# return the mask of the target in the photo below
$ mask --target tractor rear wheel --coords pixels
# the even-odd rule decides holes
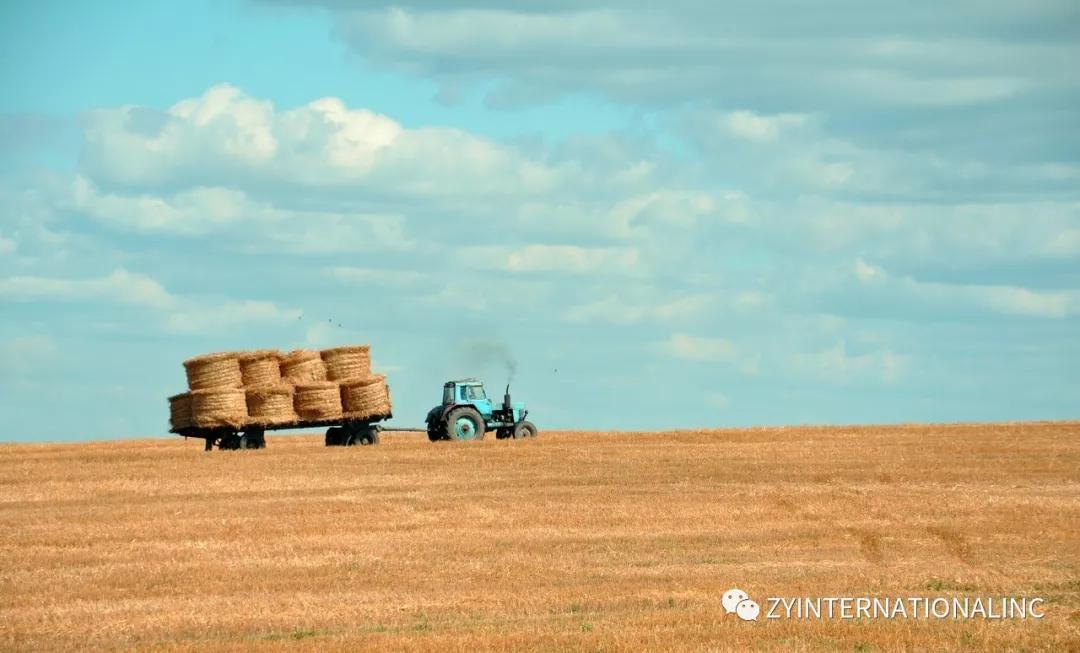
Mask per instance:
[[[452,410],[446,418],[446,432],[451,440],[478,440],[483,439],[485,432],[485,423],[480,413],[472,407],[462,406]]]
[[[535,425],[528,421],[522,421],[515,425],[513,431],[513,439],[534,438],[538,435],[538,431]]]

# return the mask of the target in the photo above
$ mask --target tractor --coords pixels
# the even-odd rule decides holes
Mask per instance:
[[[428,436],[430,441],[449,440],[478,440],[483,438],[487,432],[495,431],[497,439],[516,439],[537,437],[538,432],[536,425],[525,419],[528,413],[523,402],[512,403],[508,383],[501,405],[494,405],[487,396],[482,382],[476,379],[462,379],[444,383],[442,403],[429,411],[426,419]]]

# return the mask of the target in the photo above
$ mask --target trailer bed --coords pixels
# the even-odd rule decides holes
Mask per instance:
[[[344,434],[342,444],[353,444],[352,435],[364,435],[359,439],[366,440],[355,444],[378,444],[378,432],[382,429],[377,423],[393,418],[392,412],[361,418],[352,418],[346,417],[318,420],[298,420],[290,422],[280,423],[248,422],[238,426],[202,427],[195,426],[178,429],[170,429],[169,432],[188,438],[198,438],[206,440],[206,449],[210,451],[216,443],[221,448],[263,448],[265,444],[264,435],[266,431],[301,429],[328,428],[327,437],[327,445],[340,444],[332,441],[331,429],[338,427]]]

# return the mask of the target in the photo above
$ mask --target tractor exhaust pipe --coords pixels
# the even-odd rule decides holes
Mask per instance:
[[[508,382],[504,395],[504,410],[509,413],[512,409],[511,397],[510,392],[510,386]]]

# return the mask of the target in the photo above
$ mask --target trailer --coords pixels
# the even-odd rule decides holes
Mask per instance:
[[[341,418],[322,420],[299,420],[291,422],[270,424],[260,423],[248,423],[237,426],[205,427],[186,427],[169,431],[187,438],[199,438],[205,440],[205,450],[210,451],[214,448],[231,450],[240,449],[261,449],[266,447],[265,432],[270,431],[297,429],[316,429],[326,427],[325,446],[363,446],[379,444],[381,432],[385,430],[406,431],[419,431],[423,429],[386,428],[380,422],[392,419],[392,413],[381,415],[375,415],[362,419]]]

